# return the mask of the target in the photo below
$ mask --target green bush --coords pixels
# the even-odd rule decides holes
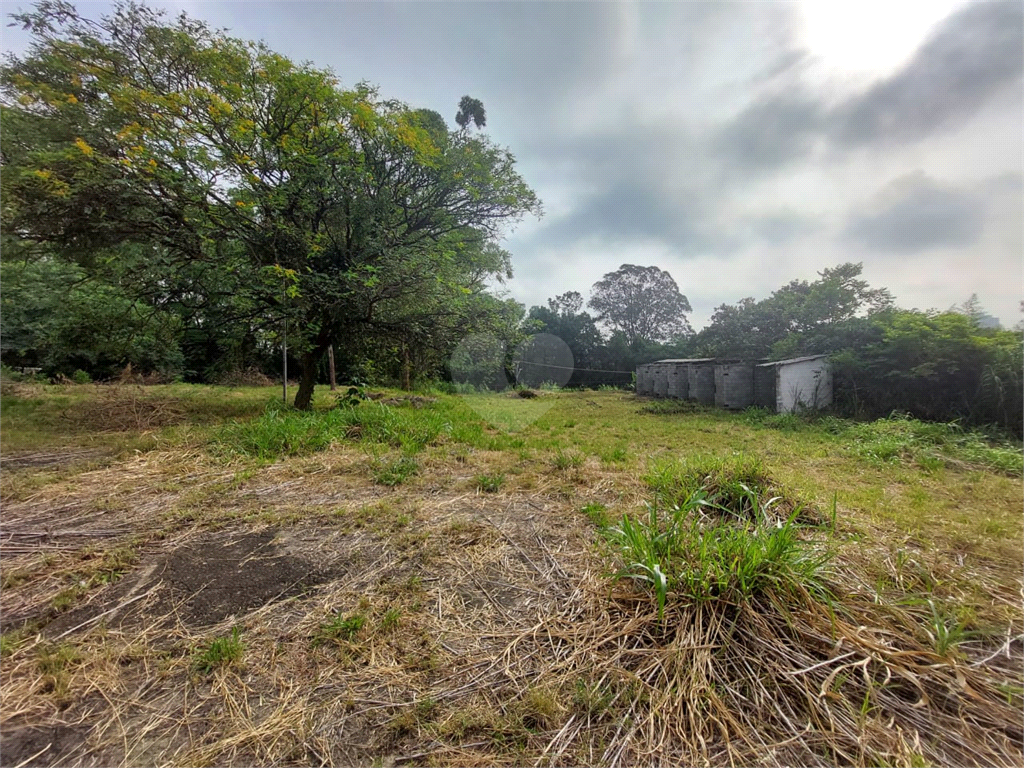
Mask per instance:
[[[881,339],[853,349],[847,349],[833,357],[836,406],[845,414],[863,417],[881,417],[899,410],[926,421],[957,422],[978,426],[993,425],[1020,437],[1024,428],[1024,354],[1020,332],[981,329],[970,316],[954,312],[932,314],[910,311],[891,311],[872,318],[881,331]]]

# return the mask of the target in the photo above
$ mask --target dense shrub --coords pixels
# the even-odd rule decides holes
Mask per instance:
[[[882,340],[833,355],[836,408],[845,414],[866,417],[881,417],[897,411],[930,421],[956,421],[972,425],[991,425],[1020,436],[1024,417],[1024,393],[1022,389],[1022,370],[1024,366],[1020,333],[980,328],[969,316],[953,312],[931,315],[919,312],[892,312],[875,321],[882,325]]]

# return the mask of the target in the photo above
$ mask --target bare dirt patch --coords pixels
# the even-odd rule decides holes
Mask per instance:
[[[61,765],[69,754],[81,745],[84,736],[88,729],[77,726],[70,726],[58,723],[44,726],[28,726],[0,731],[0,759],[5,767],[23,765]]]
[[[182,621],[191,626],[202,626],[216,623],[230,616],[242,616],[250,610],[299,593],[309,587],[329,579],[336,572],[330,566],[283,553],[274,540],[275,530],[250,533],[230,533],[183,544],[170,554],[153,578],[165,582],[168,588],[167,598],[172,601]]]

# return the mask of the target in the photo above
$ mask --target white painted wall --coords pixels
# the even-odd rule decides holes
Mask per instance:
[[[826,357],[778,366],[776,391],[777,405],[777,413],[787,413],[802,409],[818,409],[831,405],[833,396],[832,372]]]

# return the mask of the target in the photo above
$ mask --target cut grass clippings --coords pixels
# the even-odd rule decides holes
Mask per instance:
[[[304,414],[256,402],[253,421],[223,424],[223,413],[201,424],[187,451],[175,442],[109,466],[55,479],[5,503],[4,619],[27,617],[0,636],[5,759],[53,764],[586,765],[1019,765],[1022,759],[1019,481],[959,456],[932,471],[911,453],[891,462],[860,455],[822,422],[767,428],[744,415],[713,411],[637,414],[638,399],[619,392],[543,393],[533,399],[485,395],[521,421],[515,432],[501,431],[459,397],[441,395],[416,405],[400,396]],[[217,592],[214,583],[169,601],[163,561],[190,552],[217,553],[219,571],[279,566],[283,580],[265,603],[192,627],[190,606]],[[229,543],[262,530],[259,549],[234,551]],[[47,613],[59,595],[68,614]],[[162,442],[171,426],[152,432]]]

